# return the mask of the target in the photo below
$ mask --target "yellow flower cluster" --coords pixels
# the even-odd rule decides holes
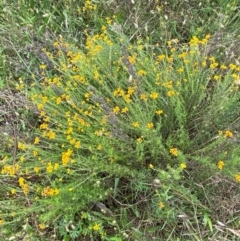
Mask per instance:
[[[4,165],[1,171],[2,176],[3,175],[7,175],[14,176],[19,170],[19,165],[17,164],[15,165]]]
[[[100,224],[97,223],[96,222],[92,228],[94,231],[99,231],[101,227],[100,228]]]
[[[170,148],[170,151],[169,151],[172,155],[177,157],[178,155],[178,149],[176,148]]]
[[[240,182],[240,174],[236,174],[235,177],[236,182]]]
[[[163,209],[165,207],[164,203],[160,201],[158,204],[159,209]]]
[[[154,125],[152,122],[150,123],[148,123],[147,126],[148,129],[153,129]]]
[[[149,96],[149,97],[153,99],[157,99],[159,96],[160,95],[156,92],[151,92]]]
[[[19,177],[18,182],[19,182],[19,186],[21,187],[24,194],[27,195],[29,191],[29,187],[27,183],[25,183],[25,181],[23,177]]]
[[[139,122],[134,122],[133,121],[132,126],[136,128],[139,127]]]
[[[193,36],[189,43],[191,47],[192,46],[203,45],[207,44],[207,43],[211,36],[209,35],[211,34],[207,34],[204,39],[201,40],[199,39],[195,36]]]
[[[81,50],[67,44],[60,39],[53,44],[58,53],[54,55],[45,51],[53,63],[59,63],[54,67],[59,73],[53,76],[49,75],[45,63],[39,66],[43,79],[41,83],[42,89],[41,93],[36,92],[31,97],[39,112],[42,122],[38,129],[39,133],[29,145],[19,140],[18,148],[22,153],[18,164],[2,166],[1,173],[13,177],[17,174],[19,186],[25,195],[29,193],[31,182],[30,176],[44,177],[49,178],[56,175],[58,181],[63,180],[62,171],[69,177],[75,173],[74,169],[77,162],[73,160],[82,155],[92,158],[94,166],[99,159],[114,166],[118,161],[111,145],[119,136],[123,139],[133,136],[135,145],[140,149],[155,132],[161,133],[160,129],[165,117],[169,116],[170,103],[176,103],[181,96],[181,88],[188,86],[200,67],[209,65],[210,71],[230,69],[234,84],[239,79],[238,66],[232,64],[228,66],[221,65],[211,56],[204,59],[198,60],[199,53],[198,46],[206,44],[210,36],[208,35],[200,41],[196,36],[192,38],[188,47],[180,51],[176,39],[168,42],[170,52],[153,55],[152,66],[146,56],[146,61],[149,65],[144,66],[138,59],[142,60],[136,49],[141,50],[141,48],[128,47],[129,54],[125,58],[127,64],[124,63],[123,53],[116,48],[107,32],[108,26],[101,26],[102,32],[91,36],[86,31],[86,48]],[[51,187],[44,183],[39,190],[39,198],[45,198],[57,195],[64,190]],[[94,11],[97,7],[90,1],[86,1],[80,12]],[[173,157],[180,157],[181,153],[175,146],[168,150]],[[213,78],[216,84],[220,83],[224,76],[214,73]],[[234,135],[229,129],[220,133],[226,138],[230,138]],[[98,222],[91,225],[93,231],[98,231],[102,229]],[[28,168],[22,168],[21,164],[26,165],[28,158],[35,163]],[[68,195],[73,195],[75,189],[69,185],[65,190],[69,191]],[[17,90],[23,88],[23,83],[21,78],[16,86]],[[218,169],[223,170],[224,162],[220,160],[217,164]],[[123,126],[127,126],[130,133],[122,133]],[[179,163],[181,169],[186,169],[186,162]],[[147,165],[148,169],[154,169],[155,162]],[[235,175],[236,182],[240,182],[240,174]],[[164,203],[158,202],[159,209],[164,208]],[[113,55],[105,61],[104,56],[111,54]],[[29,148],[31,150],[30,154],[24,155]],[[111,24],[112,20],[107,18],[107,24]],[[192,86],[183,90],[191,91]],[[15,194],[16,190],[12,189],[11,194]],[[48,150],[52,153],[48,157]]]
[[[181,169],[185,169],[187,167],[185,163],[181,163],[180,166]]]
[[[219,160],[217,166],[219,170],[222,170],[224,165],[225,165],[223,161],[220,160],[220,162]]]
[[[226,137],[224,138],[229,138],[233,137],[233,133],[229,130],[225,130],[227,131],[222,132],[224,131],[219,131],[219,135],[222,136]]]
[[[95,36],[88,36],[87,39],[86,44],[86,48],[88,51],[88,56],[91,58],[95,56],[99,53],[104,50],[103,46],[98,42],[101,41],[110,46],[114,45],[113,44],[113,43],[109,37],[104,31],[103,33],[94,35]]]
[[[42,196],[45,197],[56,195],[60,194],[59,193],[59,189],[54,189],[48,186],[44,188],[41,193]]]
[[[72,155],[73,150],[69,149],[67,151],[62,153],[62,163],[65,167],[69,162],[70,160],[70,156]]]
[[[128,104],[132,101],[132,97],[135,92],[137,88],[136,86],[129,86],[125,92],[122,88],[119,87],[113,91],[113,96],[118,97],[122,97],[127,104]],[[120,110],[119,108],[117,112],[121,111]],[[118,108],[120,107],[115,107]]]
[[[78,8],[79,15],[80,14],[84,13],[84,14],[93,12],[94,11],[97,9],[97,5],[93,3],[91,2],[93,1],[87,0],[86,0],[83,7],[82,8]]]

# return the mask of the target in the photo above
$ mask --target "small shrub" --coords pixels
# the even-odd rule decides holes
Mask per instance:
[[[37,79],[28,86],[22,82],[15,87],[19,90],[25,89],[28,96],[37,107],[40,119],[39,128],[34,131],[35,136],[18,140],[18,157],[13,161],[10,154],[5,156],[1,162],[1,173],[5,186],[2,191],[6,197],[6,209],[1,214],[6,225],[15,225],[14,231],[18,230],[23,220],[36,228],[38,234],[57,227],[57,236],[68,240],[88,235],[92,238],[100,237],[104,240],[115,237],[124,238],[129,232],[128,216],[133,215],[140,219],[147,213],[155,224],[160,218],[169,231],[176,224],[181,210],[177,207],[203,208],[198,199],[179,183],[185,170],[192,161],[197,161],[209,169],[224,170],[228,165],[228,175],[239,180],[236,168],[237,162],[234,140],[235,135],[234,122],[238,117],[238,112],[228,111],[238,105],[239,91],[237,82],[240,69],[235,63],[228,66],[222,65],[212,56],[206,56],[206,51],[210,37],[209,34],[201,40],[194,36],[188,44],[181,45],[176,39],[168,41],[168,49],[162,49],[157,46],[151,48],[139,40],[137,44],[130,44],[125,36],[118,32],[113,32],[108,25],[103,25],[100,33],[91,35],[87,32],[85,47],[80,48],[66,42],[61,37],[53,45],[55,52],[44,51],[55,66],[52,70],[46,69],[46,63],[41,63],[39,68],[42,79]],[[120,205],[120,212],[116,206],[123,203],[132,210],[128,212]],[[223,158],[225,146],[227,147],[228,161]],[[125,179],[127,187],[124,194],[124,185],[120,185]],[[98,209],[94,211],[102,202],[107,204]],[[121,220],[114,220],[118,215],[122,215]],[[174,234],[166,232],[163,237]],[[139,197],[145,197],[138,203]],[[127,216],[124,220],[124,211]]]

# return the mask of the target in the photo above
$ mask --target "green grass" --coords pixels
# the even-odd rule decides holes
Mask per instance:
[[[104,240],[110,241],[137,240],[171,240],[239,240],[239,184],[240,180],[239,157],[240,98],[239,89],[239,4],[235,1],[145,1],[70,1],[41,1],[2,1],[0,9],[0,50],[0,130],[2,134],[0,153],[0,236],[1,240]]]

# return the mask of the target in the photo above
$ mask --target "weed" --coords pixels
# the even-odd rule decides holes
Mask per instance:
[[[237,239],[239,193],[238,134],[239,124],[239,63],[233,43],[225,32],[239,34],[234,28],[240,23],[237,16],[238,6],[235,1],[223,2],[195,1],[187,2],[131,1],[127,2],[117,1],[60,1],[56,3],[27,1],[25,5],[20,1],[16,5],[4,2],[0,15],[6,24],[1,26],[1,71],[4,86],[15,99],[1,93],[1,115],[0,124],[10,122],[13,133],[9,132],[3,139],[0,153],[1,187],[0,203],[5,208],[0,210],[1,235],[3,239],[60,240],[204,240],[211,238]],[[12,28],[15,35],[9,29],[7,22],[17,23],[21,30]]]

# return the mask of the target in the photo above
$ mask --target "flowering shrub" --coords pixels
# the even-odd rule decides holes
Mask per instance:
[[[115,200],[119,178],[136,179],[145,182],[153,181],[158,190],[154,194],[149,187],[152,208],[156,210],[155,215],[160,218],[173,217],[173,208],[168,204],[172,197],[180,195],[174,187],[173,182],[180,179],[189,162],[196,160],[210,168],[222,171],[228,166],[228,174],[239,183],[239,173],[237,169],[236,151],[232,151],[231,146],[234,140],[234,122],[238,113],[229,112],[239,99],[239,87],[238,82],[240,67],[234,64],[222,65],[213,57],[204,54],[210,39],[209,34],[201,40],[194,36],[187,45],[180,45],[177,40],[168,41],[168,49],[164,50],[157,46],[151,49],[140,41],[136,45],[129,43],[124,35],[109,30],[109,26],[102,26],[102,32],[94,35],[86,34],[86,46],[81,49],[65,42],[60,38],[53,45],[54,52],[44,51],[54,65],[54,69],[48,69],[44,62],[39,65],[40,74],[30,86],[24,86],[24,80],[20,80],[17,89],[27,89],[27,95],[37,107],[40,118],[39,128],[34,132],[35,137],[18,141],[18,154],[13,163],[11,156],[5,156],[1,163],[1,174],[6,176],[6,181],[13,183],[4,191],[12,203],[19,202],[18,206],[26,206],[25,215],[30,215],[40,232],[52,224],[58,223],[72,237],[90,233],[93,237],[100,236],[105,239],[104,223],[108,222],[102,217],[95,216],[86,211],[89,206],[111,197]],[[9,211],[13,217],[6,216],[6,220],[18,222],[24,217],[13,205]],[[75,228],[70,225],[78,216],[81,220]],[[9,139],[9,146],[13,144]],[[139,189],[144,190],[144,185]],[[224,154],[227,148],[228,153]]]

